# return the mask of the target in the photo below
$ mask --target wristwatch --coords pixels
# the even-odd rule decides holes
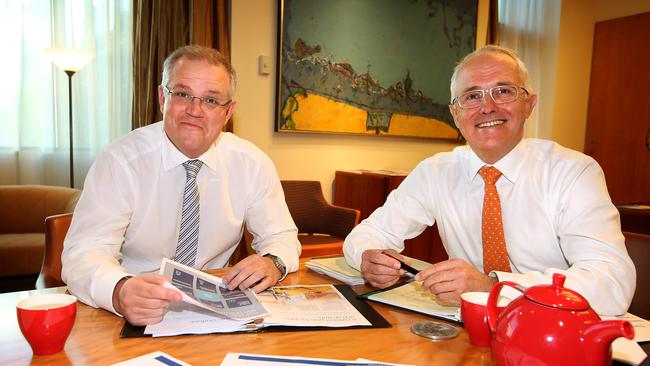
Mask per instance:
[[[270,258],[273,262],[276,268],[280,271],[281,275],[281,277],[284,277],[286,273],[286,266],[280,258],[272,254],[269,253],[264,255],[264,257]]]

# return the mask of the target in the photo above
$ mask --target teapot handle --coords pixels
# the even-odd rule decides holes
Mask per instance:
[[[508,281],[501,281],[494,286],[490,292],[487,303],[486,310],[486,314],[489,327],[491,332],[494,333],[496,330],[496,323],[498,318],[497,307],[498,299],[502,288],[506,285],[511,287],[519,291],[523,294],[526,288],[514,282]]]

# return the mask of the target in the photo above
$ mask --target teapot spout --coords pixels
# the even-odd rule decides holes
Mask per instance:
[[[585,340],[596,348],[603,347],[608,350],[610,345],[616,338],[623,337],[630,339],[634,339],[634,329],[631,323],[625,320],[607,320],[605,321],[601,321],[590,324],[585,328],[584,333]]]

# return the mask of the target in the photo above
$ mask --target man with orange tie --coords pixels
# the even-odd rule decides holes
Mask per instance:
[[[510,280],[526,286],[551,282],[552,273],[564,273],[567,278],[565,285],[581,293],[599,314],[616,315],[626,312],[634,295],[636,276],[634,266],[626,251],[618,213],[607,192],[603,171],[592,158],[547,140],[523,139],[524,123],[535,106],[537,97],[532,90],[525,65],[513,51],[497,46],[485,46],[468,55],[456,66],[451,81],[451,113],[457,126],[469,144],[449,152],[437,154],[421,162],[376,211],[353,230],[345,240],[344,251],[348,263],[361,271],[370,284],[382,288],[395,284],[403,273],[398,261],[381,251],[403,251],[404,240],[418,236],[426,227],[437,223],[444,246],[450,258],[418,273],[415,278],[444,302],[458,305],[461,293],[469,291],[489,291],[497,281]]]

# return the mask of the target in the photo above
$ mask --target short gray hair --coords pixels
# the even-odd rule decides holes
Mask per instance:
[[[229,76],[230,82],[230,88],[228,98],[231,99],[234,97],[236,82],[236,76],[235,71],[227,58],[221,53],[215,49],[197,45],[188,45],[179,48],[172,52],[165,60],[163,64],[162,83],[163,87],[168,85],[170,75],[173,71],[178,61],[185,59],[197,61],[205,61],[214,66],[223,66],[226,70]]]
[[[486,45],[466,55],[456,66],[453,73],[450,86],[451,100],[455,99],[454,90],[456,85],[456,81],[459,73],[466,65],[471,60],[480,55],[485,54],[505,55],[513,59],[516,63],[520,79],[524,82],[523,86],[529,93],[533,92],[528,70],[523,61],[522,61],[514,50],[496,45]]]

